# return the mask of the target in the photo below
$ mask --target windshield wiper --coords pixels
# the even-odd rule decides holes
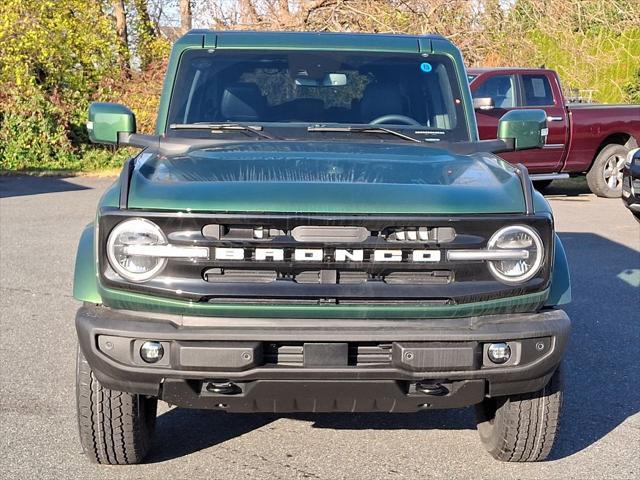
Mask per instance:
[[[219,131],[246,131],[251,132],[263,138],[272,140],[276,139],[272,136],[262,132],[263,128],[262,126],[253,126],[236,123],[194,123],[190,124],[170,124],[168,129],[175,130],[187,130],[189,129]]]
[[[359,133],[384,133],[396,136],[412,142],[422,143],[421,140],[415,138],[397,131],[385,127],[375,126],[365,126],[361,127],[351,126],[336,126],[316,125],[307,127],[307,131],[312,132],[336,132]]]

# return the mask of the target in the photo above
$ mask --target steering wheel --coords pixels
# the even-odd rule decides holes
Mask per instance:
[[[402,124],[418,126],[422,126],[418,121],[410,117],[404,115],[396,114],[389,114],[378,117],[369,123],[373,125],[383,124],[390,123],[398,122]]]

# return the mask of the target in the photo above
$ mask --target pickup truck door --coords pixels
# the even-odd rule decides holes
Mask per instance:
[[[473,98],[492,98],[494,107],[485,109],[481,108],[475,110],[479,133],[481,139],[495,139],[497,135],[497,129],[499,120],[507,111],[517,108],[517,103],[518,81],[516,75],[497,73],[490,73],[479,76],[471,85],[471,89]]]
[[[496,138],[499,119],[506,111],[514,109],[544,109],[547,114],[547,124],[549,131],[545,147],[541,149],[504,153],[500,156],[512,163],[522,163],[527,166],[531,173],[555,173],[561,170],[565,150],[567,145],[568,123],[567,112],[560,87],[554,75],[549,75],[545,72],[535,73],[511,74],[501,73],[479,78],[472,84],[472,96],[477,97],[494,97],[494,108],[490,110],[476,110],[480,139]],[[507,106],[511,95],[516,106]],[[505,90],[508,84],[513,92],[512,94]]]

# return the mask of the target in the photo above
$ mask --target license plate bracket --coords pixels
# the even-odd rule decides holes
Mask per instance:
[[[303,365],[308,368],[319,367],[343,367],[348,365],[348,343],[304,343],[303,348]]]

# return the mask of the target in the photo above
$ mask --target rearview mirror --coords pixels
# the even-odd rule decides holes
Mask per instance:
[[[343,86],[347,85],[347,78],[346,74],[340,73],[328,73],[321,79],[316,79],[304,76],[299,76],[295,78],[295,83],[297,86],[314,87],[328,87]]]
[[[473,105],[474,109],[485,110],[490,110],[494,108],[494,102],[493,98],[489,97],[476,97],[478,98],[473,98]]]
[[[548,131],[547,124],[547,116],[545,110],[535,109],[528,110],[511,110],[501,117],[498,127],[498,139],[504,140],[508,142],[513,142],[513,149],[517,151],[520,150],[540,148],[545,144]]]
[[[87,128],[90,140],[95,143],[110,144],[117,145],[119,133],[134,134],[136,130],[136,125],[135,116],[130,109],[122,105],[115,103],[108,103],[94,102],[89,105]]]

